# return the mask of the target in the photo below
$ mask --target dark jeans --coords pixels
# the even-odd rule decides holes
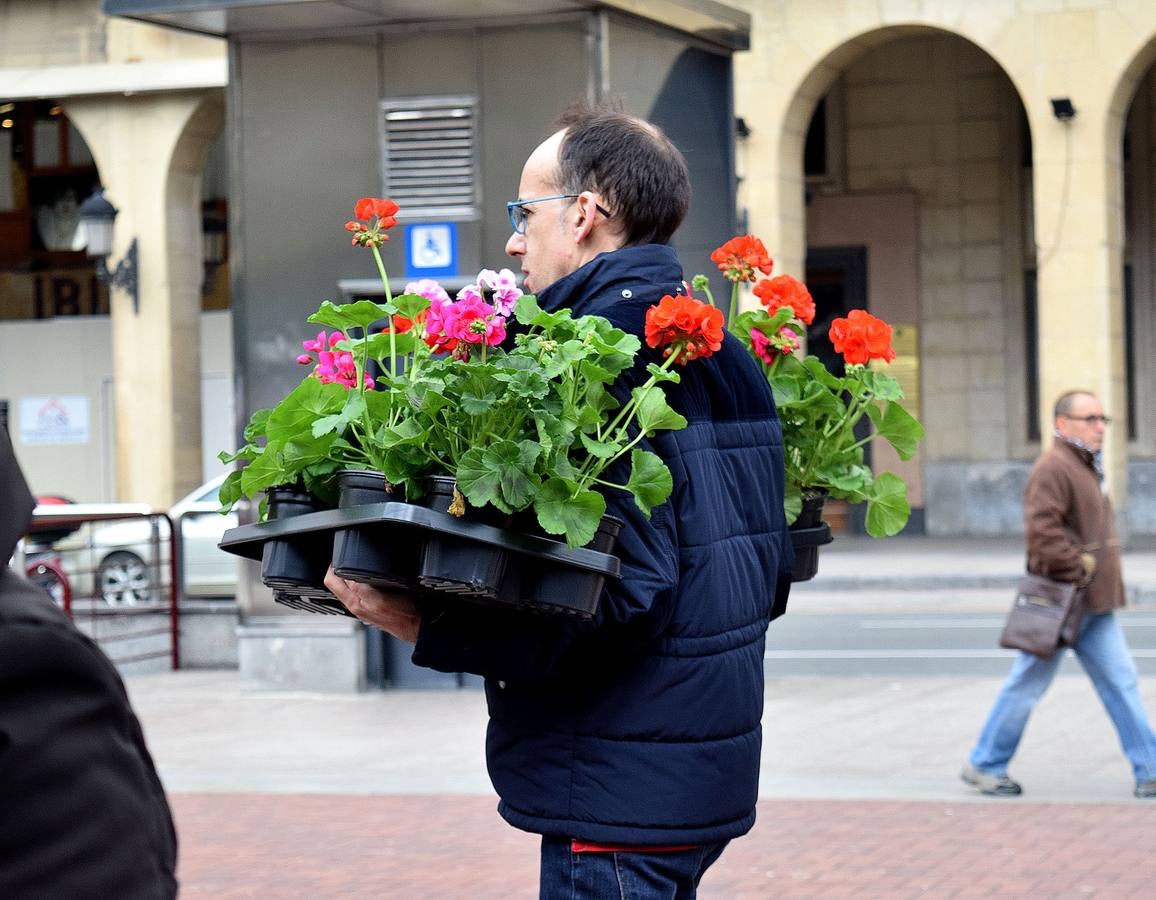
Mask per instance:
[[[721,856],[727,842],[716,843],[681,851],[657,852],[571,852],[571,839],[543,836],[541,851],[540,900],[694,900],[703,873]]]

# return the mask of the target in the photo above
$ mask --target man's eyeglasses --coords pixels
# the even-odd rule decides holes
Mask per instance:
[[[1072,421],[1077,421],[1089,424],[1099,423],[1106,425],[1111,423],[1110,417],[1103,415],[1094,415],[1080,416],[1063,415],[1064,417]]]
[[[521,234],[525,233],[527,213],[524,207],[531,204],[560,199],[575,199],[581,195],[567,194],[535,198],[519,201],[511,201],[506,204],[511,225],[515,233]],[[611,213],[598,204],[595,205],[596,210],[608,219],[612,217]]]

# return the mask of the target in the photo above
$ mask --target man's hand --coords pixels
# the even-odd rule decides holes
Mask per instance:
[[[369,585],[342,579],[330,567],[323,583],[348,610],[362,622],[385,631],[401,640],[416,644],[421,620],[421,613],[415,602],[408,595],[397,593],[386,593]]]

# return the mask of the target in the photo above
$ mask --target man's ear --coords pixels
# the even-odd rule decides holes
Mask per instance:
[[[578,195],[575,201],[575,206],[577,214],[573,228],[573,232],[576,243],[582,243],[589,238],[597,223],[599,216],[596,209],[597,199],[593,192],[585,191]]]

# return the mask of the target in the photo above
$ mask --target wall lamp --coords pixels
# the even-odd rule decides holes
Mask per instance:
[[[98,188],[80,206],[78,211],[80,220],[85,229],[87,237],[86,253],[89,257],[96,260],[96,276],[102,283],[125,290],[131,295],[134,315],[139,313],[137,238],[133,238],[125,255],[111,271],[106,261],[111,252],[114,224],[118,211],[103,195],[103,189]]]
[[[1076,111],[1070,98],[1064,97],[1059,98],[1051,98],[1050,102],[1052,106],[1054,117],[1061,122],[1068,122],[1076,116]]]

